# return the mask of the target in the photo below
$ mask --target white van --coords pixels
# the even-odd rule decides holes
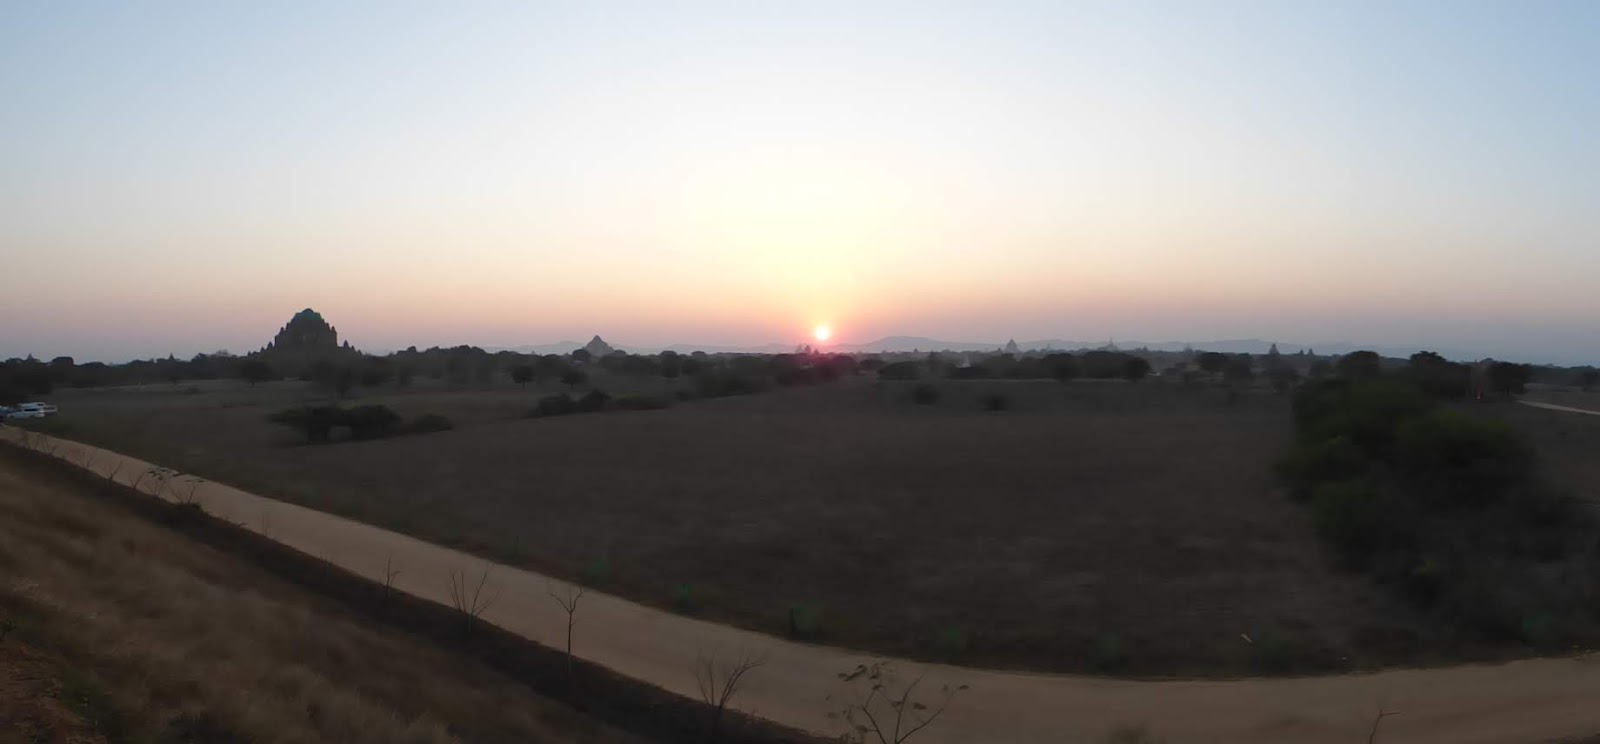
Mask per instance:
[[[58,410],[55,405],[45,403],[34,402],[30,403],[22,403],[7,416],[13,419],[42,418],[56,414]]]

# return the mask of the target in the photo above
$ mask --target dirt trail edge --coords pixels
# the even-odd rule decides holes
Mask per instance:
[[[937,690],[940,684],[969,684],[942,719],[916,737],[917,744],[972,744],[1002,742],[1100,742],[1117,726],[1142,725],[1171,742],[1290,742],[1344,744],[1365,741],[1380,706],[1399,713],[1384,718],[1379,742],[1530,743],[1600,733],[1600,660],[1592,656],[1566,659],[1534,659],[1502,664],[1301,678],[1224,681],[1136,681],[992,671],[898,661],[894,665],[907,679],[923,675],[922,689]],[[560,581],[340,517],[250,494],[222,484],[174,478],[163,484],[149,475],[152,464],[87,445],[0,426],[0,438],[53,456],[172,501],[195,501],[208,513],[380,583],[391,570],[394,588],[450,607],[451,573],[461,571],[474,586],[486,569],[485,595],[496,598],[481,619],[545,645],[564,645],[566,614],[548,594]],[[745,651],[767,655],[769,663],[752,673],[734,706],[785,725],[823,734],[841,734],[841,725],[827,715],[843,706],[827,697],[839,691],[837,675],[873,658],[856,652],[793,642],[668,613],[591,591],[578,608],[573,653],[628,676],[692,698],[696,696],[693,668],[698,656],[715,653],[724,658]]]
[[[1600,416],[1600,411],[1596,411],[1549,403],[1523,400],[1518,400],[1522,405],[1549,410],[1581,414]]]

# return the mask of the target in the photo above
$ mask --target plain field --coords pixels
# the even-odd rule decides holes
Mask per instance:
[[[1330,568],[1298,509],[1279,494],[1271,466],[1287,435],[1287,399],[1271,394],[1118,383],[947,382],[939,405],[909,403],[909,385],[857,382],[681,404],[668,410],[522,419],[540,390],[417,390],[352,400],[385,403],[406,414],[443,413],[458,422],[454,432],[306,447],[264,417],[313,393],[295,382],[250,389],[233,382],[63,393],[59,432],[214,479],[604,587],[639,600],[782,635],[792,607],[820,615],[823,641],[903,655],[1035,669],[1214,675],[1254,672],[1261,666],[1260,638],[1303,670],[1364,666],[1402,659],[1427,661],[1459,653],[1374,586]],[[1009,411],[984,412],[982,397],[1006,394]]]

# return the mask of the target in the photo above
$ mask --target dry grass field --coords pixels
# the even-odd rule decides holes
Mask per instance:
[[[828,642],[915,656],[1037,669],[1208,675],[1349,667],[1453,653],[1377,588],[1331,569],[1299,510],[1280,495],[1271,466],[1287,435],[1287,400],[1275,395],[1122,383],[948,382],[937,406],[914,405],[908,384],[855,383],[681,404],[668,410],[523,419],[536,391],[418,391],[378,398],[408,415],[436,411],[457,421],[453,432],[307,447],[263,417],[307,395],[291,382],[251,389],[225,381],[191,394],[169,388],[67,392],[54,429],[239,486],[606,587],[643,601],[782,634],[794,609]],[[1009,400],[1006,412],[985,412],[981,399],[997,392]]]
[[[296,742],[624,742],[637,740],[588,719],[475,662],[451,655],[416,638],[373,625],[256,567],[84,493],[74,482],[42,474],[11,449],[0,448],[0,643],[0,742]]]

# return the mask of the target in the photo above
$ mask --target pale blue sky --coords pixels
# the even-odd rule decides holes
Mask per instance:
[[[113,358],[260,346],[295,309],[317,307],[359,346],[532,343],[600,333],[626,344],[787,342],[826,322],[847,342],[896,333],[979,340],[1019,337],[1190,339],[1250,337],[1457,348],[1533,360],[1600,361],[1600,3],[1068,3],[262,3],[8,3],[0,6],[0,248],[8,286],[0,296],[0,353]]]

